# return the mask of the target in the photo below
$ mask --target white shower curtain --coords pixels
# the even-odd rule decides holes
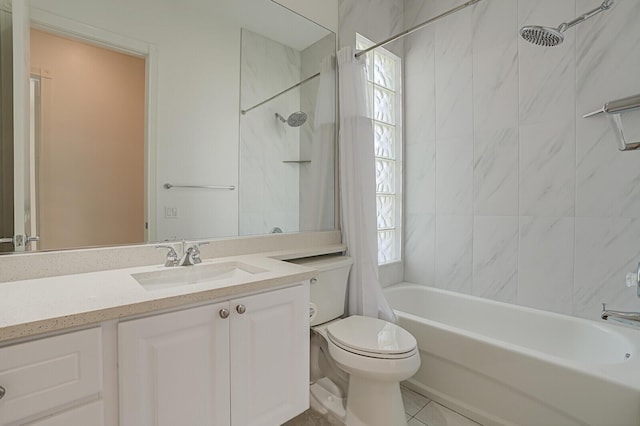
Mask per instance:
[[[361,315],[379,318],[395,322],[395,316],[384,296],[378,278],[377,249],[377,226],[376,217],[374,140],[372,122],[368,112],[367,86],[364,55],[361,59],[355,59],[353,47],[346,47],[338,51],[340,119],[339,146],[340,174],[341,225],[343,242],[347,245],[347,254],[353,258],[354,262],[349,278],[348,307],[348,315]]]
[[[325,57],[321,62],[321,66],[314,119],[314,127],[311,148],[310,176],[311,196],[309,200],[309,229],[314,231],[334,229],[334,157],[335,122],[336,118],[335,103],[335,56]]]

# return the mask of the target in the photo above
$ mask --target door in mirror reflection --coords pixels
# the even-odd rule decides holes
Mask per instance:
[[[30,36],[31,64],[31,106],[30,183],[27,235],[39,235],[40,239],[32,248],[53,249],[138,243],[145,241],[144,187],[145,59],[31,28]]]

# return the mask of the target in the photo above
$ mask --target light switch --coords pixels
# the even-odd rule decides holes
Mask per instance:
[[[174,219],[178,217],[178,211],[177,207],[169,206],[165,206],[165,219]]]

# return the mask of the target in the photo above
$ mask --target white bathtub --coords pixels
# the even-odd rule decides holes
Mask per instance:
[[[485,425],[521,425],[544,426],[579,425],[612,426],[640,426],[640,331],[633,329],[488,300],[408,283],[401,283],[385,289],[385,294],[398,316],[399,325],[413,334],[418,342],[422,364],[415,376],[407,382],[407,386]]]

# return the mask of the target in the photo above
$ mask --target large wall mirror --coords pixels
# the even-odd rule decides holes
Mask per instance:
[[[16,0],[4,2],[0,16],[0,42],[3,57],[0,66],[1,119],[0,180],[0,225],[1,251],[47,250],[287,232],[330,230],[335,228],[335,33],[269,0]],[[6,47],[13,47],[13,58],[5,58]]]

